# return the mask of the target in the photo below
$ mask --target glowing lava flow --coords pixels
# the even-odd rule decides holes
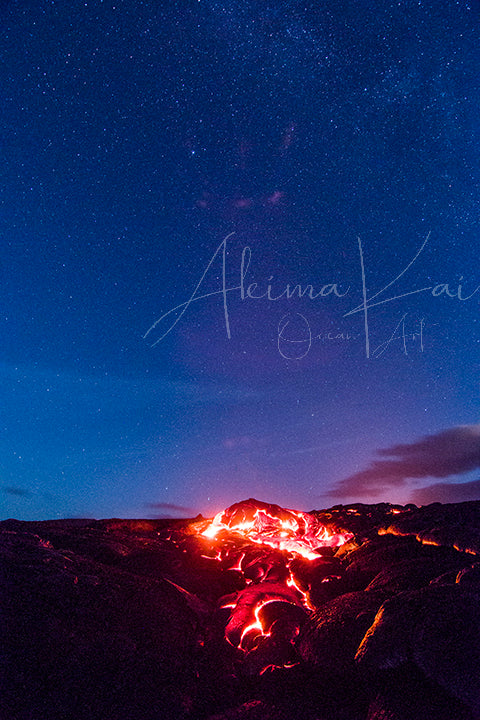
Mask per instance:
[[[255,621],[249,625],[243,628],[240,638],[240,647],[242,647],[242,643],[247,634],[252,632],[258,631],[257,634],[264,636],[268,636],[271,634],[266,631],[262,622],[259,616],[260,611],[269,603],[275,602],[275,599],[268,599],[258,603],[255,607],[254,613]]]
[[[267,545],[273,548],[300,555],[310,560],[316,559],[320,556],[314,551],[320,547],[338,547],[352,537],[350,533],[338,534],[332,534],[311,514],[293,510],[287,510],[275,505],[269,505],[252,500],[232,506],[216,515],[211,523],[202,533],[206,537],[213,539],[223,530],[241,535],[245,539],[257,544]]]
[[[211,523],[201,531],[202,536],[213,544],[217,554],[212,558],[220,561],[224,568],[240,572],[244,579],[244,588],[222,599],[221,607],[231,610],[225,630],[225,638],[232,645],[252,656],[257,650],[263,657],[271,651],[270,661],[263,666],[291,663],[294,642],[301,626],[312,609],[308,595],[312,582],[318,583],[336,576],[331,574],[335,566],[334,559],[322,557],[321,548],[337,548],[353,536],[349,533],[332,533],[312,514],[286,509],[251,499],[236,504],[217,514]],[[284,648],[278,658],[279,647]],[[264,546],[264,552],[255,546]]]

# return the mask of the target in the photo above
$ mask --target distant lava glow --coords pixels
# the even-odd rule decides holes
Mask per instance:
[[[211,539],[216,538],[222,531],[236,534],[253,543],[267,546],[303,557],[310,560],[318,559],[319,555],[315,550],[321,547],[337,547],[343,544],[353,536],[349,533],[331,533],[311,514],[282,508],[276,505],[270,505],[253,500],[249,500],[232,506],[225,510],[218,513],[208,527],[203,531],[202,535]]]

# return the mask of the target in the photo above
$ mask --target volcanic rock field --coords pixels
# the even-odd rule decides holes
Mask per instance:
[[[62,520],[35,522],[0,521],[0,720],[480,720],[480,502],[418,507],[385,504],[340,506],[303,514],[251,499],[235,504],[213,519],[163,520]]]

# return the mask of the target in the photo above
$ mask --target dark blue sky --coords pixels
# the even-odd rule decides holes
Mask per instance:
[[[201,0],[176,2],[6,0],[0,3],[1,172],[0,197],[1,274],[0,297],[0,517],[37,518],[210,514],[248,496],[304,510],[349,501],[431,502],[480,498],[479,353],[480,39],[478,2],[413,2]]]

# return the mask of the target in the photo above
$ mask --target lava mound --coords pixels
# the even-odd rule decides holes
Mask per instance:
[[[336,506],[327,510],[305,513],[250,499],[231,506],[211,520],[90,520],[27,522],[12,520],[0,522],[0,720],[299,720],[480,720],[480,503],[400,507],[387,504]]]

